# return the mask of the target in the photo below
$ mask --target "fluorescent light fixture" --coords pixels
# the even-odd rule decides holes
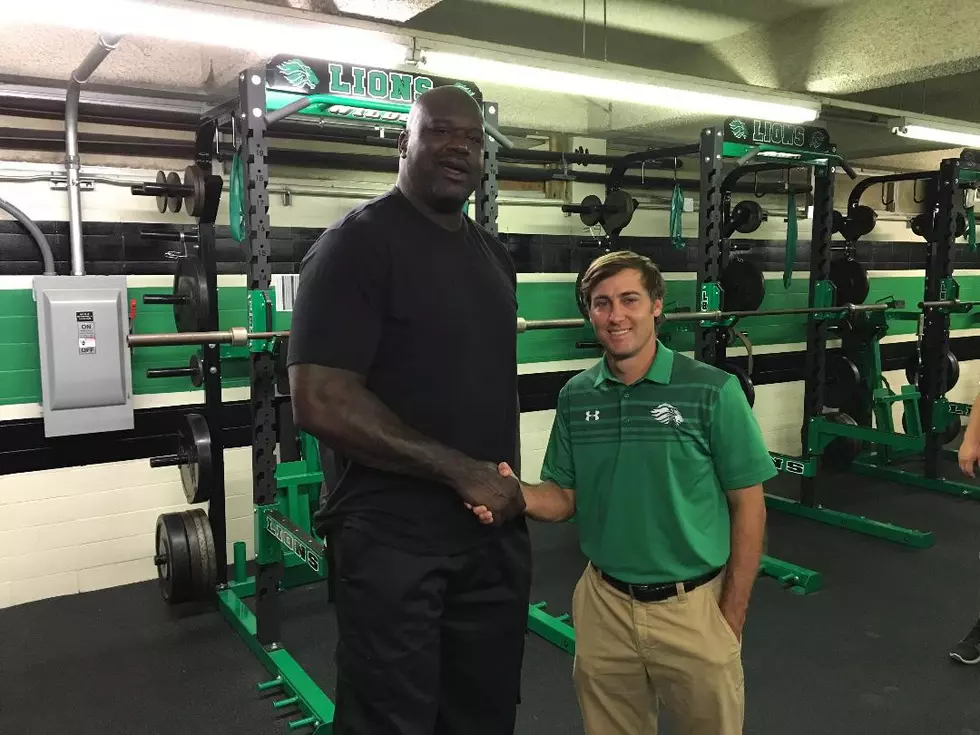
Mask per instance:
[[[373,31],[360,28],[314,22],[293,21],[273,16],[247,15],[233,11],[224,12],[183,4],[166,5],[138,0],[34,0],[6,4],[0,18],[0,25],[18,22],[99,32],[158,38],[166,40],[242,49],[266,56],[285,54],[388,67],[404,64],[407,47]]]
[[[952,123],[948,125],[916,120],[909,118],[897,118],[889,122],[892,132],[898,136],[936,143],[975,148],[980,148],[980,128]]]
[[[476,82],[486,82],[547,92],[563,93],[712,115],[752,117],[775,121],[798,124],[816,120],[821,107],[818,102],[796,99],[791,102],[777,102],[778,95],[760,95],[757,99],[734,91],[728,94],[614,79],[492,60],[439,51],[425,51],[420,65],[433,74]]]

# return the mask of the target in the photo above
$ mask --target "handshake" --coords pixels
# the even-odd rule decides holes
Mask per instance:
[[[522,484],[507,463],[503,462],[497,465],[480,462],[477,472],[467,473],[466,477],[455,483],[458,494],[462,497],[465,507],[473,512],[484,525],[500,525],[524,513],[526,506]]]

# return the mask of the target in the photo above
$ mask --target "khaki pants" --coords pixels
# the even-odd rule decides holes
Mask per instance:
[[[724,574],[687,593],[681,587],[678,595],[661,602],[639,603],[604,582],[593,566],[589,564],[574,590],[573,613],[576,642],[573,677],[587,735],[656,735],[661,704],[674,724],[670,731],[682,735],[740,735],[743,730],[744,708],[744,684],[740,645],[718,606]]]

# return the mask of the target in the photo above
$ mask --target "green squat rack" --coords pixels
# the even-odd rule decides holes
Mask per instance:
[[[908,383],[896,395],[882,378],[880,350],[869,325],[843,335],[843,354],[852,358],[867,382],[854,409],[860,424],[870,425],[871,413],[879,430],[887,436],[863,437],[872,447],[855,458],[852,469],[858,473],[928,490],[980,500],[980,487],[943,476],[942,457],[955,457],[955,450],[945,448],[961,432],[961,417],[970,415],[970,404],[951,403],[946,397],[959,378],[959,363],[950,349],[950,321],[953,314],[969,314],[980,302],[959,300],[959,285],[953,277],[956,239],[965,235],[970,248],[976,250],[975,222],[972,201],[980,176],[980,152],[964,148],[959,157],[943,160],[938,171],[900,174],[866,180],[862,189],[854,189],[848,202],[851,208],[867,187],[884,180],[924,180],[931,184],[925,212],[911,219],[911,230],[926,241],[924,293],[916,309],[896,313],[890,318],[916,321],[916,351],[905,367]],[[894,433],[891,405],[901,401],[904,434]]]
[[[755,398],[750,375],[726,354],[727,348],[739,334],[733,329],[742,316],[809,313],[816,317],[842,318],[847,310],[813,315],[814,307],[833,306],[812,301],[806,309],[771,310],[758,312],[766,292],[763,274],[733,248],[731,238],[735,232],[750,233],[759,227],[763,218],[759,205],[749,199],[732,206],[732,196],[743,177],[754,176],[753,192],[758,196],[767,193],[787,196],[787,236],[783,283],[789,289],[796,254],[797,226],[796,196],[812,194],[814,202],[813,242],[829,245],[835,166],[841,166],[853,179],[857,176],[837,151],[825,128],[775,123],[763,120],[731,118],[722,126],[702,130],[697,289],[697,312],[708,317],[696,323],[694,347],[696,358],[737,375],[751,404]],[[763,557],[762,572],[783,582],[796,594],[806,594],[822,588],[821,573],[768,556]],[[805,166],[814,169],[813,184],[792,182],[791,170]],[[765,184],[758,182],[759,173],[783,172],[784,181]],[[787,463],[794,460],[772,453],[777,468],[787,472]],[[767,507],[783,508],[783,499],[766,494]],[[867,227],[867,223],[854,221],[855,227]]]
[[[832,210],[832,184],[820,186],[821,178],[833,175],[816,170],[816,179],[809,304],[822,311],[808,316],[802,457],[772,454],[779,470],[801,477],[800,500],[766,496],[770,508],[916,548],[932,546],[932,534],[826,508],[819,501],[817,479],[819,459],[831,470],[847,470],[942,492],[977,497],[980,489],[939,476],[938,461],[943,444],[953,440],[960,431],[959,416],[969,414],[969,406],[949,403],[944,397],[959,370],[949,348],[949,314],[970,310],[977,302],[958,301],[958,287],[952,277],[953,240],[972,227],[972,218],[961,211],[960,189],[975,187],[974,155],[944,161],[939,171],[868,178],[856,185],[849,198],[847,217]],[[867,274],[852,256],[855,241],[873,229],[876,213],[858,202],[869,186],[890,181],[933,179],[939,182],[933,214],[912,225],[928,239],[925,296],[914,311],[892,298],[861,307],[868,294]],[[890,321],[912,319],[922,323],[916,361],[909,367],[910,383],[896,394],[883,378],[880,345]],[[841,232],[846,240],[844,259],[830,260],[832,232]],[[925,463],[925,472],[918,473],[892,466],[914,457]],[[905,434],[894,431],[892,405],[902,403]],[[826,340],[831,333],[842,338],[841,353],[828,353]]]

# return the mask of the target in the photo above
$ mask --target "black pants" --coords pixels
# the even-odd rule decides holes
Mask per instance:
[[[519,532],[456,556],[420,556],[380,544],[349,522],[330,536],[336,574],[334,591],[339,631],[337,654],[338,677],[333,735],[512,735],[514,728],[526,629],[531,571],[529,537]]]

